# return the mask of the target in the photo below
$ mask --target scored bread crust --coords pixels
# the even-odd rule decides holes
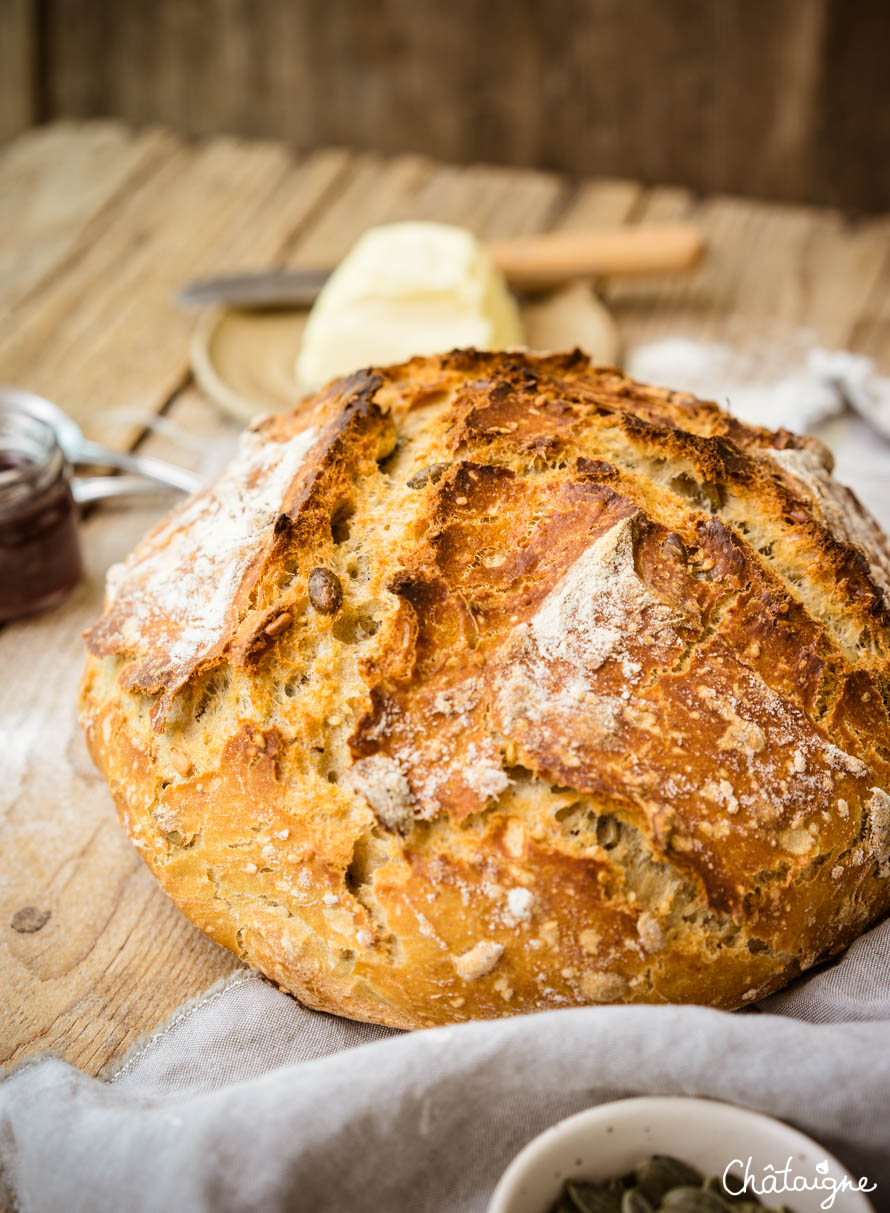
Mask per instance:
[[[731,1009],[765,995],[847,944],[890,907],[890,550],[876,523],[831,475],[831,456],[818,441],[747,426],[688,394],[640,385],[584,356],[458,351],[339,379],[293,414],[258,420],[222,478],[171,513],[110,576],[105,614],[91,630],[80,706],[91,753],[107,779],[124,826],[163,888],[196,925],[314,1008],[411,1028],[593,1002],[698,1002]]]

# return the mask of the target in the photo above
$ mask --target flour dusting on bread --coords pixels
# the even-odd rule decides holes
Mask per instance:
[[[248,430],[242,435],[238,453],[218,479],[179,508],[136,549],[123,566],[113,566],[108,579],[108,613],[97,631],[106,644],[131,655],[149,654],[153,673],[193,666],[223,640],[232,625],[233,608],[248,571],[263,550],[287,492],[316,436],[312,428],[283,441],[270,441],[262,430]]]
[[[364,797],[382,825],[389,830],[407,830],[412,820],[414,799],[407,781],[398,764],[390,758],[379,754],[365,758],[350,768],[347,778],[351,786]]]
[[[678,640],[671,627],[678,617],[648,590],[635,571],[632,537],[633,518],[623,518],[591,545],[572,566],[544,602],[530,623],[531,637],[543,662],[565,661],[582,673],[596,670],[607,660],[620,657],[626,653],[627,639],[645,630],[654,652],[662,654]]]

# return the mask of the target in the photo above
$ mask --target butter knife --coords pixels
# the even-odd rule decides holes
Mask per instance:
[[[667,225],[642,225],[584,232],[559,231],[487,243],[488,250],[515,290],[533,292],[555,287],[576,279],[602,276],[656,274],[686,270],[696,266],[705,248],[705,237],[696,225],[678,223]],[[311,306],[332,271],[324,268],[298,268],[226,275],[191,281],[179,290],[175,300],[186,309],[214,304],[245,308]]]

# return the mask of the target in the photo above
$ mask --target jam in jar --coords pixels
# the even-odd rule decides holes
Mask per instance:
[[[82,569],[77,524],[77,512],[69,482],[69,468],[52,427],[20,408],[0,406],[0,622],[47,609],[62,601],[80,580]]]

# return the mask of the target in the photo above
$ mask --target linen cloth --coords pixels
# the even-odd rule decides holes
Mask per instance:
[[[349,1211],[427,1213],[483,1213],[496,1181],[517,1150],[560,1118],[600,1102],[637,1094],[699,1095],[729,1100],[791,1121],[879,1188],[870,1196],[879,1212],[890,1209],[890,920],[857,941],[840,960],[745,1012],[731,1014],[698,1007],[587,1007],[412,1033],[353,1023],[306,1009],[256,975],[244,971],[176,1015],[103,1083],[55,1058],[38,1059],[19,1068],[0,1086],[0,1165],[13,1207],[24,1213],[264,1213]]]

